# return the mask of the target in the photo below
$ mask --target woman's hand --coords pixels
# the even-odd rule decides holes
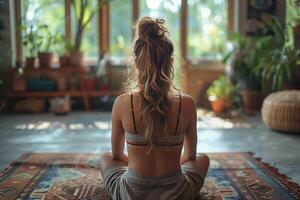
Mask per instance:
[[[113,160],[121,161],[126,163],[127,165],[128,163],[128,156],[124,153],[119,156],[113,155]]]

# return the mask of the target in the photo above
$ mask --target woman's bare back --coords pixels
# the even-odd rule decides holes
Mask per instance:
[[[168,146],[154,146],[150,151],[148,146],[143,146],[131,144],[127,144],[128,156],[129,158],[128,167],[140,174],[146,176],[164,176],[172,174],[180,170],[180,158],[182,150],[182,145]],[[129,94],[124,94],[119,97],[119,104],[118,111],[121,115],[122,126],[125,132],[133,134],[144,135],[144,132],[142,124],[142,113],[140,109],[140,98],[138,94],[133,94],[133,102],[132,102],[137,133],[135,130],[131,107],[131,99]],[[190,97],[183,95],[181,101],[178,94],[175,96],[171,97],[171,102],[168,116],[170,131],[170,135],[179,134],[185,134],[187,130],[189,121],[191,119],[189,115],[188,105]],[[161,131],[153,133],[158,137],[163,136]],[[177,124],[178,120],[178,125],[176,133],[175,132]]]

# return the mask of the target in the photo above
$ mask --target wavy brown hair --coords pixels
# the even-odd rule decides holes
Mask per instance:
[[[129,78],[128,82],[130,86],[135,80],[137,92],[140,96],[142,115],[142,123],[145,131],[144,136],[153,145],[154,134],[154,130],[161,131],[165,134],[169,134],[170,130],[168,120],[168,113],[170,106],[170,95],[173,94],[176,89],[173,84],[174,73],[173,68],[173,54],[174,48],[172,43],[168,36],[168,31],[165,25],[165,21],[162,19],[155,19],[148,17],[142,17],[135,23],[135,38],[133,54],[133,64],[135,67],[135,78]]]

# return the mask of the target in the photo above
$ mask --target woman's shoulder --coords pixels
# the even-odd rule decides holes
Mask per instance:
[[[184,93],[180,93],[182,101],[182,104],[185,106],[195,106],[195,103],[193,97],[189,95]]]
[[[129,93],[123,93],[118,96],[116,98],[114,102],[114,105],[122,104],[128,102],[131,94]]]

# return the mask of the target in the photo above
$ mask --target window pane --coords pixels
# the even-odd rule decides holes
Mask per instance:
[[[180,16],[181,0],[140,0],[140,16],[149,16],[155,18],[161,18],[165,19],[167,28],[168,28],[169,34],[174,46],[174,57],[175,57],[173,65],[174,65],[175,77],[175,82],[178,87],[180,83],[181,70],[180,63],[180,58],[179,53],[180,55]]]
[[[39,51],[45,51],[46,49],[48,39],[46,35],[45,30],[40,28],[43,24],[48,26],[47,30],[49,31],[51,35],[55,35],[60,36],[64,34],[65,13],[64,10],[64,0],[22,0],[23,9],[22,10],[23,24],[24,26],[22,32],[24,38],[25,34],[30,32],[31,26],[33,31],[34,31],[41,37],[39,41],[41,44]],[[56,53],[62,52],[63,47],[62,43],[51,44],[49,51]],[[30,51],[29,53],[30,44],[25,46],[25,55],[29,57]]]
[[[90,59],[98,59],[98,49],[99,51],[98,45],[99,47],[98,38],[98,12],[96,12],[93,16],[91,20],[87,25],[84,30],[82,37],[81,46],[81,50],[84,54],[85,58]],[[98,5],[98,1],[94,0],[90,1],[86,1],[88,2],[87,10],[86,11],[86,15],[84,19],[86,20],[90,17],[91,13],[97,10]],[[74,42],[77,28],[76,17],[74,10],[74,8],[72,5],[72,36]]]
[[[117,1],[112,1],[110,4],[110,38],[110,55],[113,57],[125,57],[129,55],[130,49],[130,44],[132,36],[132,27],[131,23],[132,15],[131,16],[132,10],[132,5],[131,0],[124,0],[120,1],[116,0]]]
[[[140,16],[149,16],[155,18],[162,18],[166,20],[166,24],[170,35],[170,37],[174,45],[176,53],[178,52],[180,43],[179,41],[180,33],[180,12],[181,0],[141,0],[140,3]]]
[[[225,47],[226,36],[227,28],[227,5],[226,0],[188,0],[188,36],[187,40],[188,44],[188,56],[192,58],[198,57],[204,57],[210,59],[219,59]]]
[[[288,0],[286,4],[286,25],[288,33],[288,36],[290,40],[289,42],[292,44],[294,43],[294,38],[293,27],[297,25],[297,23],[299,23],[300,22],[296,21],[300,19],[300,8],[299,8],[300,4],[293,0]],[[299,5],[297,5],[298,3]]]

